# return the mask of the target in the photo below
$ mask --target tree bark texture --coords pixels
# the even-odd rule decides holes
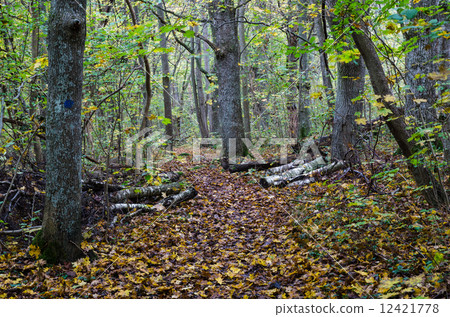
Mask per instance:
[[[83,255],[79,247],[82,238],[81,233],[81,140],[81,116],[83,69],[83,58],[86,34],[86,0],[52,0],[49,19],[48,42],[48,98],[46,122],[47,156],[46,181],[46,198],[44,212],[43,227],[36,240],[41,249],[41,254],[48,262],[53,263],[75,260]]]
[[[242,140],[244,136],[243,122],[241,106],[240,81],[239,56],[239,45],[237,28],[238,24],[236,20],[236,11],[233,0],[214,0],[209,3],[209,12],[212,22],[212,31],[215,44],[217,48],[215,52],[217,74],[219,90],[218,95],[218,101],[221,125],[221,133],[223,144],[223,155],[225,167],[231,155],[235,154],[241,156],[245,154],[246,149]],[[230,145],[236,150],[230,153]]]
[[[362,111],[362,105],[361,101],[352,101],[364,92],[364,85],[365,67],[362,58],[346,63],[340,61],[337,65],[338,70],[335,108],[332,133],[331,154],[333,159],[340,160],[345,160],[355,163],[359,161],[356,151],[357,131],[357,127],[355,113]]]

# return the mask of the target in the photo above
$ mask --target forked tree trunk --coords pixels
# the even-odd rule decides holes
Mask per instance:
[[[50,263],[55,263],[67,261],[74,261],[83,255],[79,246],[82,240],[81,231],[81,147],[82,143],[81,130],[81,114],[83,71],[83,58],[86,34],[86,0],[71,1],[63,0],[52,0],[49,19],[48,38],[48,56],[49,60],[48,75],[48,96],[46,130],[47,146],[46,197],[42,230],[37,236],[35,241],[40,248],[42,256]]]
[[[400,111],[391,100],[392,94],[391,90],[375,47],[371,39],[361,30],[354,29],[352,35],[358,49],[363,57],[370,77],[373,88],[375,94],[379,96],[378,102],[382,102],[387,109],[391,112],[385,119],[388,127],[400,148],[404,156],[408,161],[408,167],[418,187],[423,188],[422,193],[427,202],[434,207],[439,207],[448,206],[448,198],[442,184],[438,182],[430,170],[424,166],[420,161],[418,165],[414,165],[408,160],[412,155],[419,150],[418,146],[413,140],[409,141],[410,135],[405,122],[404,117]]]

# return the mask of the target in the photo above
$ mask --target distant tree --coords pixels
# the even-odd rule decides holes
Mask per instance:
[[[46,117],[47,162],[46,173],[46,197],[42,230],[38,233],[35,242],[40,248],[43,258],[52,263],[68,261],[73,261],[82,256],[80,245],[82,239],[81,230],[81,118],[83,71],[83,58],[86,35],[86,0],[52,0],[48,28],[48,97]]]

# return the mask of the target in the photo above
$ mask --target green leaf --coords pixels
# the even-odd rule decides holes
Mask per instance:
[[[195,36],[195,32],[191,30],[189,30],[185,32],[184,31],[183,36],[187,38],[191,38]]]
[[[400,15],[398,14],[394,14],[390,16],[389,15],[388,19],[399,21],[402,21],[403,19],[404,18]]]
[[[411,20],[415,18],[418,13],[419,12],[415,9],[408,9],[404,10],[400,13],[403,15],[409,20]]]

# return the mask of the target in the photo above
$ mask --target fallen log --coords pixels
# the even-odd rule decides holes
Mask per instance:
[[[147,212],[147,213],[160,211],[167,210],[176,206],[182,202],[191,199],[195,198],[198,193],[194,188],[189,188],[178,194],[167,197],[162,200],[155,205],[137,204],[116,204],[111,206],[110,209],[112,211],[117,211],[122,212],[124,211],[135,210],[135,211],[126,215],[121,220],[121,222],[129,218],[142,214],[143,212]]]
[[[127,199],[134,200],[146,198],[156,200],[165,194],[170,195],[179,193],[181,190],[181,183],[170,183],[168,184],[163,184],[159,186],[139,187],[135,188],[131,188],[123,190],[117,192],[111,196],[111,201],[115,202],[119,202],[124,201]]]
[[[268,171],[267,169],[267,174],[270,175],[279,174],[283,172],[297,167],[306,163],[304,159],[297,159],[292,162],[287,164],[271,168]]]
[[[94,191],[103,191],[105,187],[105,183],[106,182],[93,179],[89,179],[85,181],[82,181],[82,187],[83,191],[86,191],[90,189]],[[118,191],[126,189],[125,188],[125,186],[114,184],[108,184],[108,191],[110,192],[114,192]]]
[[[304,164],[296,168],[286,171],[279,175],[266,176],[260,179],[260,183],[263,188],[267,188],[271,186],[276,186],[281,187],[285,186],[290,183],[295,181],[301,179],[305,173],[312,171],[326,164],[325,160],[321,156],[312,161]]]
[[[307,185],[316,181],[317,180],[313,177],[309,178],[308,178],[301,180],[296,181],[288,184],[287,187],[292,187],[296,186],[299,187]]]
[[[110,211],[119,212],[127,212],[131,210],[139,210],[147,212],[157,211],[156,210],[153,205],[139,204],[118,203],[110,206]]]
[[[298,180],[290,183],[286,186],[292,187],[290,186],[303,186],[312,183],[316,181],[316,177],[318,177],[331,174],[337,171],[345,168],[346,166],[345,162],[342,161],[338,161],[312,171],[301,176],[303,179]]]
[[[178,182],[181,177],[180,173],[176,172],[169,171],[167,172],[163,172],[158,174],[157,177],[158,177],[164,182]]]
[[[161,202],[164,207],[171,207],[175,206],[184,201],[195,198],[196,197],[198,193],[195,189],[195,188],[191,187],[178,194],[170,196],[162,200]]]
[[[0,235],[7,235],[14,236],[19,235],[32,233],[37,231],[41,229],[43,227],[41,226],[35,226],[31,227],[22,229],[14,230],[10,230],[0,231]]]
[[[277,158],[267,159],[267,160],[263,162],[257,161],[252,161],[240,164],[231,164],[228,169],[230,173],[242,172],[247,171],[251,169],[254,169],[258,171],[267,169],[285,164],[293,161],[298,157],[295,155],[290,155],[289,157],[288,155],[286,162],[282,163],[280,159],[281,158]]]

